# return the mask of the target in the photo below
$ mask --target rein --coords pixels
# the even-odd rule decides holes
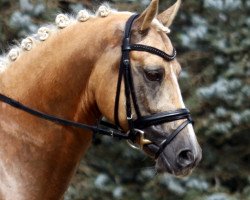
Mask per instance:
[[[109,127],[108,128],[104,126],[100,125],[96,126],[93,126],[65,119],[52,115],[47,114],[34,109],[28,107],[19,102],[4,95],[0,93],[0,101],[1,101],[7,104],[11,105],[11,106],[23,111],[40,118],[45,120],[53,122],[61,125],[74,127],[84,129],[90,130],[94,132],[94,133],[98,133],[100,134],[109,136],[120,139],[130,139],[129,136],[119,130]]]
[[[162,112],[147,116],[142,116],[139,107],[136,96],[130,62],[130,51],[144,51],[161,57],[167,61],[172,61],[176,56],[176,51],[174,48],[172,55],[167,54],[159,49],[149,46],[137,44],[131,44],[130,42],[132,25],[134,21],[140,15],[136,14],[130,17],[126,23],[124,37],[122,47],[122,55],[119,70],[114,110],[115,125],[105,121],[100,120],[96,126],[89,125],[72,121],[48,114],[42,112],[28,107],[17,101],[0,93],[0,101],[1,101],[23,111],[40,118],[49,121],[62,125],[74,127],[93,131],[95,133],[109,136],[120,139],[125,139],[132,142],[130,146],[138,148],[136,144],[142,149],[145,144],[155,144],[159,149],[154,153],[156,159],[162,153],[167,145],[190,123],[193,123],[189,110],[185,108],[169,112]],[[170,135],[166,136],[164,140],[158,145],[151,141],[145,138],[143,129],[153,125],[157,125],[165,123],[171,122],[183,119],[187,119],[179,125]],[[120,91],[121,89],[122,79],[124,79],[126,103],[126,114],[129,127],[128,133],[125,133],[120,127],[118,114],[119,110]],[[133,120],[132,112],[132,105],[138,118]]]

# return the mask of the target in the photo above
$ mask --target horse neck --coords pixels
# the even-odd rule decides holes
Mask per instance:
[[[0,75],[0,92],[5,94],[23,103],[28,106],[50,114],[86,123],[93,123],[99,114],[96,104],[94,87],[97,87],[99,78],[103,78],[100,72],[110,69],[111,60],[119,60],[119,55],[114,53],[114,49],[120,52],[120,45],[121,39],[115,34],[116,24],[121,24],[115,19],[118,18],[115,15],[104,18],[97,17],[89,20],[83,23],[76,23],[51,35],[47,40],[38,44],[30,51],[23,52],[19,58],[9,66],[5,72]],[[19,191],[25,186],[25,199],[57,199],[64,192],[78,162],[83,154],[89,146],[91,141],[91,134],[82,134],[82,131],[62,126],[53,125],[49,122],[34,117],[3,104],[0,107],[0,130],[1,134],[0,147],[0,154],[11,157],[10,159],[0,159],[0,165],[2,164],[8,171],[7,175],[11,175],[14,181],[19,181],[26,184],[20,184]],[[9,144],[15,153],[9,152],[3,147]],[[19,197],[20,193],[11,190],[13,194]],[[34,193],[40,198],[30,197],[28,196]],[[39,167],[34,167],[37,165],[35,160],[39,160]],[[16,161],[13,167],[12,166],[11,159]],[[2,190],[0,182],[0,200]],[[18,179],[21,170],[22,178]],[[7,189],[6,194],[10,195],[10,191]],[[32,192],[26,192],[27,188]],[[48,197],[50,195],[54,197]]]
[[[5,94],[22,102],[29,106],[52,114],[66,117],[70,119],[81,115],[86,112],[89,118],[91,110],[94,111],[93,115],[97,115],[93,94],[91,90],[88,86],[88,81],[95,64],[106,46],[109,42],[103,30],[106,19],[100,18],[96,18],[84,23],[77,23],[57,32],[49,37],[46,41],[42,42],[29,52],[23,52],[17,60],[11,64],[8,70],[2,75],[1,80],[2,84],[1,89]]]

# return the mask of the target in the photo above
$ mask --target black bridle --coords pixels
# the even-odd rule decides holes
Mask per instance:
[[[134,144],[139,133],[142,137],[141,142],[144,138],[144,132],[140,129],[143,129],[153,125],[157,125],[168,122],[172,122],[177,120],[186,119],[178,128],[174,131],[162,141],[157,152],[155,154],[156,159],[165,148],[189,123],[193,123],[189,110],[185,108],[176,110],[171,112],[163,112],[147,116],[142,116],[139,107],[136,96],[131,68],[130,59],[130,51],[142,51],[150,53],[161,57],[167,61],[171,61],[175,59],[176,55],[176,51],[174,48],[172,55],[167,54],[159,49],[149,46],[138,44],[131,44],[131,30],[133,23],[139,16],[138,14],[135,14],[130,17],[126,23],[124,36],[122,46],[122,55],[120,64],[116,95],[114,111],[115,123],[119,128],[119,117],[118,113],[119,101],[122,79],[123,77],[125,87],[126,107],[126,112],[129,129],[129,136]],[[138,119],[133,119],[132,114],[132,105],[133,105],[137,118]]]
[[[28,107],[19,102],[0,93],[0,101],[4,102],[16,108],[43,119],[66,126],[70,126],[78,128],[87,129],[99,134],[111,136],[115,138],[130,140],[134,143],[138,143],[138,139],[142,149],[144,144],[154,143],[153,142],[144,138],[144,134],[143,129],[153,125],[157,125],[178,120],[185,119],[177,128],[158,145],[158,149],[155,153],[155,159],[159,156],[165,148],[189,123],[193,123],[189,110],[184,108],[169,112],[163,112],[147,116],[142,116],[137,101],[130,64],[130,51],[142,51],[157,55],[168,61],[175,59],[176,55],[176,51],[174,48],[171,56],[156,48],[144,45],[130,43],[131,33],[131,28],[134,21],[139,15],[135,14],[130,17],[126,23],[124,37],[122,47],[122,54],[119,71],[114,109],[115,125],[105,121],[100,120],[97,126],[93,126],[80,123],[60,118],[56,116],[50,115]],[[119,104],[122,79],[123,79],[125,87],[126,107],[126,114],[129,128],[129,132],[125,133],[120,127],[118,113]],[[137,117],[135,120],[132,116],[132,104],[133,106]]]

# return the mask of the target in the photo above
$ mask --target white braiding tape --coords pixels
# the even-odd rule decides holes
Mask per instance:
[[[163,25],[159,20],[155,19],[153,19],[153,25],[154,23],[156,27],[160,30],[168,34],[169,33],[171,32],[169,28]]]
[[[12,48],[8,54],[8,57],[10,61],[14,61],[18,58],[20,53],[18,48],[14,48],[13,50]]]
[[[58,28],[64,28],[68,26],[70,22],[70,20],[68,16],[63,14],[59,14],[59,16],[58,14],[55,20],[55,22]]]
[[[77,15],[77,19],[79,22],[83,22],[87,21],[90,17],[90,15],[88,11],[86,10],[80,10]]]
[[[41,41],[45,41],[49,36],[50,32],[49,28],[45,27],[40,27],[42,28],[39,28],[37,33],[39,38]]]
[[[3,70],[4,72],[7,67],[7,63],[5,59],[0,59],[0,74],[1,72],[2,74]]]
[[[34,43],[32,38],[30,37],[26,37],[28,38],[23,39],[21,43],[21,47],[23,50],[30,51],[32,48]]]
[[[100,6],[97,12],[97,15],[102,17],[106,17],[110,14],[111,10],[109,7],[103,5],[101,6]]]

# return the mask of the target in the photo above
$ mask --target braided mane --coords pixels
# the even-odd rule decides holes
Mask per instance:
[[[92,13],[91,11],[87,10],[81,10],[76,14],[78,15],[74,16],[66,14],[58,14],[55,19],[55,25],[51,24],[39,28],[36,33],[23,39],[20,43],[19,45],[16,45],[11,48],[7,53],[1,56],[0,57],[0,73],[3,73],[9,66],[11,62],[13,62],[18,59],[19,56],[25,51],[30,51],[36,47],[40,43],[45,41],[53,34],[73,24],[78,23],[83,23],[87,21],[91,18],[102,17],[107,17],[109,14],[114,13],[118,13],[118,11],[114,9],[111,9],[109,5],[106,3],[104,4],[103,4],[97,9],[96,13]],[[155,19],[154,19],[152,23],[155,27],[156,26],[159,31],[163,31],[163,32],[167,33],[171,32],[169,28],[164,26],[159,20]]]

